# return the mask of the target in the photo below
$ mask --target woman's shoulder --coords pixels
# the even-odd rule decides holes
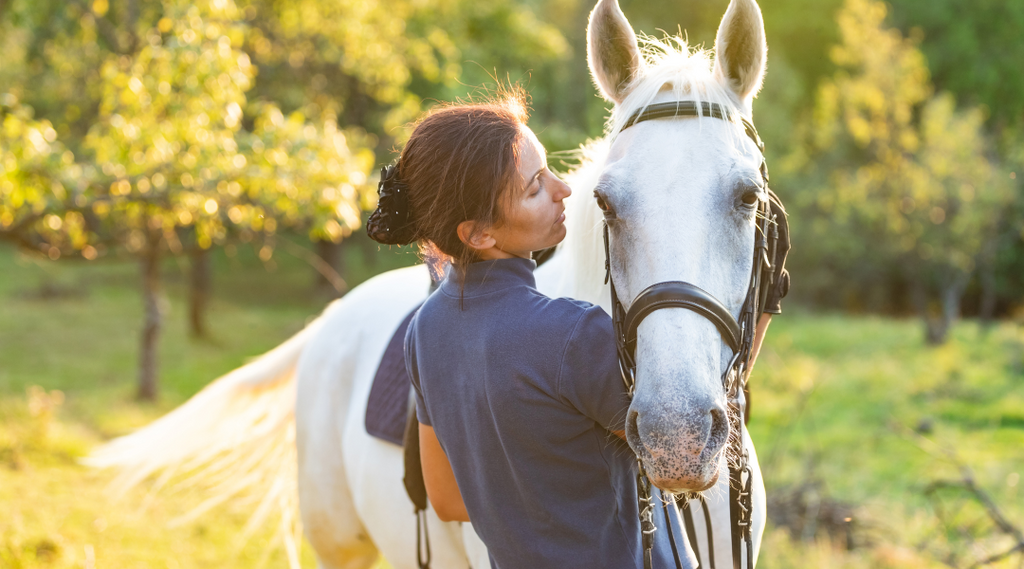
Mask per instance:
[[[544,315],[543,322],[549,322],[573,338],[581,335],[589,336],[611,330],[611,318],[601,307],[586,301],[563,297],[552,298],[537,293],[539,309]]]
[[[596,307],[595,305],[586,301],[563,297],[556,297],[554,298],[544,295],[538,291],[531,289],[535,296],[546,301],[545,308],[549,310],[569,312],[579,314]]]
[[[531,287],[526,287],[522,290],[529,296],[529,300],[528,304],[536,311],[545,315],[559,319],[571,316],[579,317],[595,305],[585,301],[562,297],[552,298]]]

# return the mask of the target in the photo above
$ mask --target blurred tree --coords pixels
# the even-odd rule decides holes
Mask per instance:
[[[47,120],[34,120],[32,109],[21,104],[12,93],[0,94],[0,238],[37,251],[55,260],[67,251],[81,251],[86,258],[93,259],[99,254],[89,234],[96,220],[88,210],[83,211],[82,186],[75,182],[81,178],[82,168],[76,165],[74,155],[62,145],[53,126]]]
[[[368,148],[385,148],[404,137],[402,126],[418,113],[425,97],[448,99],[462,88],[457,75],[466,58],[525,65],[565,55],[564,39],[553,26],[538,21],[520,1],[506,0],[482,4],[465,0],[395,0],[379,3],[308,0],[287,3],[259,0],[240,0],[241,4],[210,0],[191,6],[172,0],[7,0],[2,7],[10,17],[0,20],[0,46],[6,47],[0,77],[12,90],[11,95],[29,101],[50,124],[46,133],[86,159],[79,167],[70,153],[53,154],[71,161],[60,171],[45,165],[37,169],[50,183],[71,171],[78,202],[61,198],[54,185],[41,215],[53,225],[71,213],[69,228],[93,219],[92,232],[82,231],[90,255],[103,254],[106,244],[119,244],[143,261],[147,319],[141,391],[149,396],[159,319],[157,296],[159,257],[166,253],[188,255],[192,262],[190,323],[194,332],[203,332],[202,314],[209,283],[207,250],[225,239],[260,240],[260,257],[269,263],[279,227],[307,228],[328,259],[331,247],[359,225],[359,206],[371,207],[366,177],[373,158]],[[19,231],[7,233],[42,243],[49,255],[67,254],[75,249],[53,236]],[[338,289],[344,285],[335,270],[320,259],[307,258]],[[265,80],[253,86],[255,68],[243,50],[265,67]],[[340,130],[336,122],[364,126],[372,134]],[[24,179],[34,166],[25,161],[17,175]],[[287,113],[266,100],[280,100]]]
[[[361,141],[379,153],[386,153],[406,135],[403,127],[421,111],[424,101],[447,100],[466,94],[477,80],[476,75],[468,82],[459,78],[463,67],[504,73],[507,65],[514,80],[536,65],[566,57],[565,41],[557,28],[536,18],[524,0],[499,0],[483,3],[467,0],[388,0],[380,3],[357,0],[297,0],[289,3],[270,0],[238,0],[236,17],[243,29],[241,48],[261,70],[249,95],[249,99],[274,101],[287,114],[298,111],[309,117],[334,117],[339,124],[359,126],[373,135]],[[99,73],[110,56],[134,57],[147,46],[146,35],[167,14],[163,0],[7,0],[11,18],[0,22],[0,46],[8,48],[0,65],[0,80],[10,76],[15,94],[33,106],[39,115],[50,120],[59,136],[77,154],[88,131],[99,118],[104,80]],[[326,257],[337,257],[336,240],[314,239]],[[254,119],[247,113],[242,122],[249,123]]]
[[[989,111],[986,120],[994,130],[1018,125],[1024,117],[1024,75],[1020,64],[1024,59],[1024,44],[1019,40],[1020,30],[1024,28],[1024,3],[1011,0],[979,0],[968,4],[957,0],[933,0],[927,1],[897,0],[892,3],[893,24],[921,38],[920,48],[927,58],[933,82],[937,89],[953,92],[962,105],[983,106]]]
[[[954,93],[960,105],[980,106],[986,109],[985,128],[994,138],[1000,159],[1020,173],[1024,168],[1017,155],[1024,133],[1024,70],[1020,63],[1024,58],[1024,44],[1019,40],[1020,30],[1024,28],[1024,3],[1008,0],[982,0],[968,4],[954,0],[936,0],[928,2],[897,0],[892,5],[893,23],[921,37],[920,49],[926,54],[936,88]],[[1024,226],[1024,211],[1016,207],[1000,217],[999,239],[986,246],[985,260],[979,267],[977,290],[979,315],[990,319],[1000,303],[1005,311],[1008,303],[1024,301],[1024,283],[1016,277],[1024,273],[1024,250],[1019,229]],[[1011,181],[1021,193],[1020,180]]]
[[[337,240],[357,226],[360,193],[367,193],[367,173],[373,163],[370,150],[353,150],[330,116],[314,124],[298,113],[287,119],[273,104],[262,103],[251,133],[241,128],[254,70],[247,55],[239,50],[245,31],[230,0],[196,3],[167,0],[163,18],[142,36],[144,44],[135,56],[111,57],[103,67],[103,94],[98,121],[84,140],[98,167],[86,196],[103,229],[140,260],[145,315],[140,358],[139,397],[152,400],[157,394],[156,346],[161,327],[160,260],[166,250],[179,255],[189,248],[200,271],[205,251],[235,229],[250,239],[257,233],[265,236],[260,258],[269,262],[275,233],[280,226],[310,228],[313,234]],[[194,309],[191,315],[196,333],[204,330],[200,312]],[[194,307],[206,303],[201,289],[193,292]],[[195,242],[183,245],[180,230],[187,229]]]
[[[498,74],[506,74],[514,80],[524,78],[533,67],[564,61],[567,51],[563,37],[555,26],[537,19],[522,0],[495,0],[487,3],[470,0],[391,0],[384,2],[305,0],[285,3],[266,0],[249,0],[243,4],[245,16],[252,27],[245,46],[261,70],[254,90],[258,95],[281,103],[283,109],[335,113],[342,124],[358,124],[375,136],[374,147],[385,162],[407,134],[406,125],[420,114],[425,104],[463,97]],[[318,255],[333,269],[342,258],[339,241],[316,239]]]
[[[952,320],[958,315],[961,296],[985,247],[995,239],[994,228],[1013,196],[997,165],[988,157],[981,110],[957,111],[951,94],[933,96],[926,63],[914,40],[905,39],[898,30],[884,28],[886,5],[874,0],[847,0],[838,18],[842,41],[831,53],[839,71],[819,88],[814,119],[804,133],[806,143],[791,156],[789,166],[800,168],[813,183],[797,195],[796,205],[810,222],[799,229],[802,243],[816,243],[807,269],[816,272],[832,272],[863,287],[878,286],[880,281],[895,276],[907,282],[919,311],[925,318],[930,342],[942,342]]]

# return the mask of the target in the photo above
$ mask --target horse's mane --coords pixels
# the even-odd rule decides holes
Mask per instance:
[[[577,163],[564,177],[574,193],[566,200],[567,235],[559,250],[564,259],[559,294],[600,304],[608,309],[610,305],[608,290],[604,284],[605,262],[602,235],[602,215],[592,195],[611,144],[630,116],[652,104],[662,92],[671,89],[674,100],[688,100],[718,104],[729,111],[733,121],[737,121],[742,111],[734,94],[713,76],[713,56],[711,51],[689,46],[684,38],[670,36],[660,39],[642,35],[639,40],[645,63],[645,69],[634,81],[626,98],[613,108],[607,122],[604,137],[584,144],[577,151],[565,154]],[[737,143],[743,138],[742,129],[735,129]]]

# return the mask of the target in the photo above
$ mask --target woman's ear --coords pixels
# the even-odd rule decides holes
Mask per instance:
[[[467,220],[460,223],[457,227],[457,234],[462,242],[474,250],[480,251],[492,248],[496,245],[496,240],[490,231],[491,227],[483,225],[471,220]]]

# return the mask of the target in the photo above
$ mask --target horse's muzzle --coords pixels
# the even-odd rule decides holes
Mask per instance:
[[[673,492],[698,492],[708,489],[716,483],[721,469],[721,463],[729,436],[729,425],[724,405],[709,402],[704,405],[695,405],[691,401],[681,409],[676,406],[671,414],[657,411],[669,411],[660,405],[656,406],[637,405],[636,401],[629,409],[626,425],[627,442],[643,463],[650,481],[663,490]]]

